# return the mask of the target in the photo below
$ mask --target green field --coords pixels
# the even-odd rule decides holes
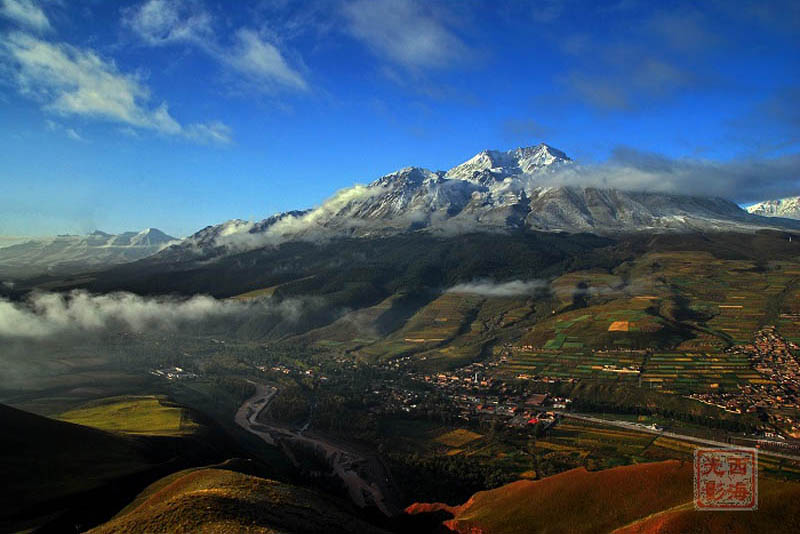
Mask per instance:
[[[572,352],[549,350],[515,350],[509,360],[499,368],[503,376],[524,378],[539,377],[592,379],[615,382],[626,382],[635,383],[639,377],[639,372],[632,369],[638,369],[642,364],[644,357],[644,353],[624,352]]]
[[[163,397],[151,396],[126,396],[99,400],[88,403],[78,408],[62,413],[58,418],[64,421],[93,427],[108,431],[124,432],[131,434],[166,435],[173,436],[191,434],[198,430],[199,426],[183,408],[169,404]]]
[[[751,369],[750,362],[746,356],[726,353],[707,354],[687,353],[656,353],[649,357],[642,376],[642,384],[651,384],[682,392],[702,391],[709,389],[734,390],[739,384],[760,383],[763,379],[760,374]]]

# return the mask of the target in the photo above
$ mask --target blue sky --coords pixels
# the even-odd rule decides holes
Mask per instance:
[[[447,169],[485,148],[506,149],[546,142],[585,163],[622,159],[642,166],[654,161],[723,168],[756,185],[725,195],[740,202],[757,201],[761,184],[771,194],[800,194],[797,183],[800,142],[800,8],[796,1],[704,2],[457,1],[368,0],[237,2],[190,0],[105,1],[77,0],[0,0],[0,236],[88,232],[96,228],[114,232],[156,226],[178,237],[231,218],[259,219],[276,212],[315,206],[337,190],[408,165]]]

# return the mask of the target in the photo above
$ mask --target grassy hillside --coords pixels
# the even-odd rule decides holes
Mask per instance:
[[[135,434],[179,436],[191,434],[199,430],[200,425],[193,420],[186,410],[176,405],[169,404],[164,397],[150,396],[126,396],[122,397],[114,397],[91,402],[63,413],[58,418],[65,421],[97,428],[108,431],[118,431]]]
[[[130,505],[109,522],[90,531],[94,534],[119,532],[138,533],[226,533],[241,532],[264,533],[377,533],[381,531],[349,514],[342,504],[309,490],[229,470],[224,465],[220,467],[181,471],[152,484]]]

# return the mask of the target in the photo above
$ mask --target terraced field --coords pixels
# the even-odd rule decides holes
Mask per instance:
[[[743,355],[720,353],[711,354],[685,353],[657,353],[649,356],[642,374],[642,383],[655,385],[678,392],[691,392],[712,389],[731,390],[736,389],[739,384],[754,383],[752,384],[764,383],[761,375],[751,369],[749,359]]]
[[[644,353],[624,352],[569,353],[550,350],[536,350],[534,351],[514,351],[512,357],[502,368],[502,373],[522,378],[538,376],[563,379],[570,378],[592,379],[619,382],[638,382],[639,370],[643,362]]]
[[[560,304],[564,306],[571,304],[576,295],[585,291],[589,296],[613,298],[615,296],[623,296],[625,292],[624,288],[625,284],[622,276],[600,271],[577,271],[562,275],[554,280],[551,284],[552,291]]]
[[[466,361],[477,356],[482,349],[481,322],[476,322],[480,306],[486,301],[482,297],[464,294],[445,293],[418,311],[397,331],[380,341],[359,348],[355,353],[359,357],[371,361],[390,358],[405,354],[416,353],[426,360],[447,360]]]
[[[663,329],[664,325],[663,320],[647,311],[658,304],[658,298],[645,296],[614,300],[609,303],[591,306],[560,314],[553,318],[538,324],[522,338],[521,345],[548,350],[579,351],[587,348],[610,349],[617,347],[631,347],[636,345],[637,334],[646,333],[651,334]]]

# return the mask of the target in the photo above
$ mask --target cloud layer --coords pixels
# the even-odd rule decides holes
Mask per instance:
[[[474,294],[487,297],[507,297],[530,296],[548,288],[548,283],[543,280],[531,280],[529,281],[517,280],[505,282],[495,282],[491,280],[484,279],[456,285],[446,290],[449,293],[461,293]]]
[[[276,313],[289,320],[296,320],[302,311],[303,303],[295,300],[277,302],[269,299],[244,302],[233,300],[220,300],[205,296],[196,296],[186,299],[161,297],[147,298],[124,292],[101,295],[95,295],[82,291],[75,291],[67,294],[55,293],[38,293],[32,295],[23,303],[0,299],[0,338],[19,339],[33,339],[62,334],[99,331],[106,328],[118,327],[137,332],[175,328],[182,324],[222,318],[233,318],[259,312]]]
[[[539,184],[551,186],[574,186],[608,188],[632,191],[720,197],[743,203],[770,198],[779,198],[800,193],[800,154],[790,154],[772,158],[744,158],[724,162],[684,158],[674,159],[657,153],[642,151],[628,147],[617,147],[608,161],[599,164],[566,166],[560,168],[557,172],[543,176]]]

